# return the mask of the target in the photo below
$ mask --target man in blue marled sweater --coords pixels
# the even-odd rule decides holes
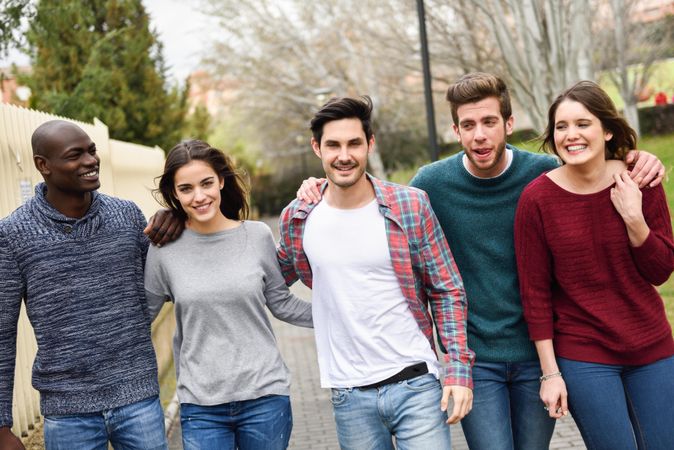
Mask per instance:
[[[0,222],[0,449],[24,448],[12,432],[12,399],[18,315],[23,297],[39,347],[33,368],[32,383],[41,395],[46,449],[106,449],[109,441],[116,449],[167,449],[162,411],[158,398],[157,365],[150,334],[150,319],[144,296],[143,271],[148,242],[142,233],[146,221],[134,203],[95,192],[99,187],[99,161],[95,145],[82,129],[66,121],[50,121],[37,128],[31,138],[35,165],[46,181],[36,186],[35,196]]]

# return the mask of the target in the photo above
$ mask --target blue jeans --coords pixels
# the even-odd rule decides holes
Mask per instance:
[[[439,409],[442,393],[440,382],[432,374],[426,374],[408,380],[370,389],[348,388],[332,389],[332,400],[340,447],[344,450],[393,450],[392,435],[396,437],[396,446],[398,450],[447,450],[451,449],[449,425],[446,424],[447,414]]]
[[[549,417],[539,396],[541,370],[538,361],[508,363],[476,362],[473,367],[474,395],[472,410],[461,422],[465,437],[471,450],[537,450],[549,448],[550,441],[554,430],[555,420]]]
[[[251,400],[238,401],[212,406],[203,406],[186,403],[181,404],[181,419],[183,446],[185,450],[274,450],[285,450],[288,445],[292,428],[292,414],[289,396],[271,395]]]
[[[45,416],[44,421],[44,431],[45,449],[50,450],[107,450],[109,441],[115,450],[168,450],[165,433],[163,412],[158,397],[156,396],[132,404],[92,414]]]
[[[586,445],[589,450],[605,449],[618,450],[629,449],[670,450],[674,448],[674,355],[647,365],[633,366],[612,365],[574,361],[558,357],[558,364],[563,375],[569,396],[569,407]]]

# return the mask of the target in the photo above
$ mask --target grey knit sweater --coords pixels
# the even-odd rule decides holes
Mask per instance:
[[[44,415],[83,414],[127,405],[158,394],[157,367],[150,335],[150,320],[143,287],[143,271],[148,242],[142,232],[146,221],[137,206],[130,202],[94,192],[90,209],[82,219],[67,218],[45,200],[46,186],[40,183],[36,188],[35,197],[0,221],[0,426],[12,426],[12,395],[16,345],[17,321],[23,296],[37,340],[38,350],[33,367],[32,384],[41,393],[41,410]]]

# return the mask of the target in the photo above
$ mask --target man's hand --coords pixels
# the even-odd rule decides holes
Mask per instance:
[[[11,431],[10,427],[0,427],[0,449],[5,450],[26,450],[20,439],[15,436]]]
[[[319,187],[325,182],[325,178],[318,178],[310,177],[303,181],[300,187],[297,192],[297,199],[302,200],[309,204],[318,203],[321,199],[321,193]]]
[[[170,209],[161,209],[154,214],[150,219],[147,226],[143,231],[149,238],[154,245],[161,246],[169,242],[176,240],[183,232],[185,225],[184,221],[180,220]]]
[[[630,168],[630,177],[639,185],[639,189],[647,186],[652,187],[656,186],[661,183],[665,175],[665,167],[659,159],[654,155],[644,151],[632,150],[627,153],[625,158],[625,162]]]
[[[447,385],[443,387],[443,394],[441,402],[441,411],[447,411],[450,396],[453,396],[453,410],[447,421],[448,424],[456,424],[472,410],[473,394],[472,390],[466,387],[458,385]]]

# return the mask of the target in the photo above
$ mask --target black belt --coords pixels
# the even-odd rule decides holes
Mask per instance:
[[[426,362],[421,362],[405,368],[399,372],[388,378],[384,380],[368,385],[357,387],[360,389],[369,389],[378,388],[388,384],[394,383],[411,379],[419,376],[428,373],[428,368]]]

